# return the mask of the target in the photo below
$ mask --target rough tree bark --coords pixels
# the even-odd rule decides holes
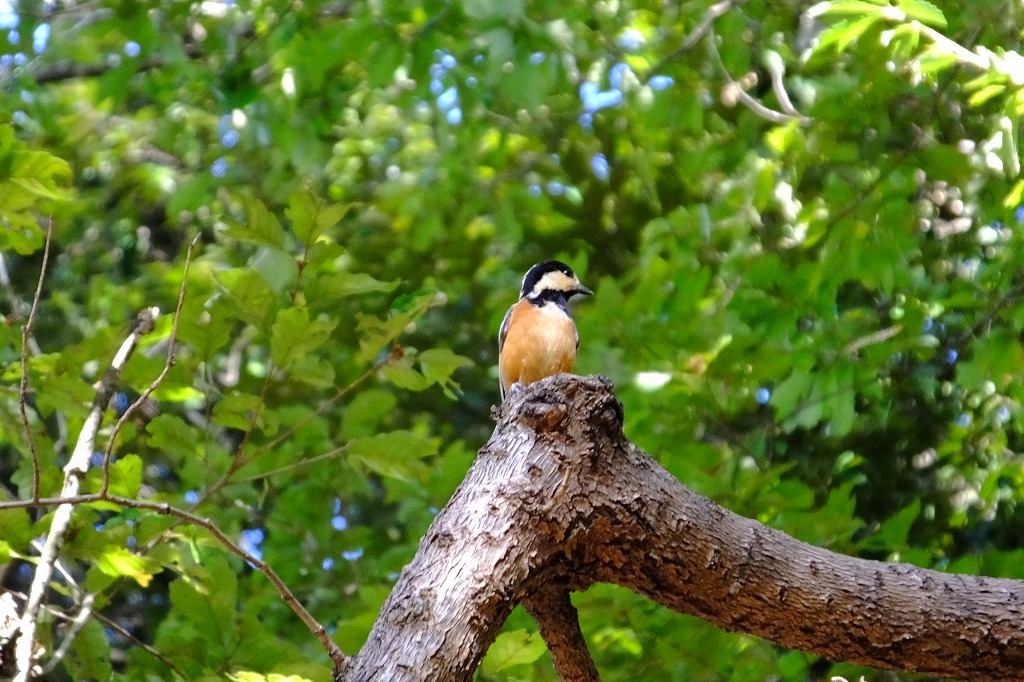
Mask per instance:
[[[598,680],[567,594],[600,582],[614,583],[641,593],[678,612],[695,615],[726,629],[743,631],[828,658],[877,667],[929,672],[964,679],[1020,679],[1024,668],[1024,582],[944,573],[838,555],[807,544],[727,510],[688,489],[625,438],[621,428],[622,409],[604,378],[561,375],[543,380],[514,395],[500,408],[497,428],[447,506],[438,515],[384,605],[365,646],[342,677],[351,681],[469,680],[505,619],[520,602],[537,620],[562,680]]]

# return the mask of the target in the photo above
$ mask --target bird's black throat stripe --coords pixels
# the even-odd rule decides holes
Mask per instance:
[[[568,299],[572,292],[568,292],[552,289],[546,289],[533,296],[526,297],[530,303],[538,307],[542,307],[547,303],[553,303],[568,315],[569,314],[568,305]]]

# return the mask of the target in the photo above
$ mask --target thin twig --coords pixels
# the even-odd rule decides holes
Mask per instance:
[[[317,409],[301,418],[295,423],[276,437],[256,450],[250,457],[239,461],[238,466],[233,466],[216,482],[205,490],[198,500],[190,508],[195,509],[231,482],[231,476],[239,470],[270,450],[271,450],[290,438],[299,430],[314,419],[321,415],[340,400],[344,398],[376,373],[376,372],[387,360],[383,362],[374,363],[366,372],[344,388],[340,389],[331,397],[321,403]]]
[[[733,79],[720,56],[717,46],[717,36],[712,29],[707,36],[709,50],[717,63],[729,87],[735,92],[738,101],[742,103],[751,111],[757,115],[773,123],[784,124],[794,120],[799,120],[801,124],[809,124],[809,119],[776,111],[768,107],[745,91],[743,87]]]
[[[253,413],[252,418],[249,423],[249,427],[245,432],[233,458],[222,479],[227,479],[236,471],[247,463],[244,456],[246,448],[256,428],[256,424],[262,415],[265,405],[266,397],[273,379],[274,369],[272,361],[267,362],[267,373],[259,394],[259,401]]]
[[[109,487],[110,472],[109,467],[115,440],[125,424],[139,407],[143,404],[162,382],[175,363],[175,345],[181,313],[187,290],[187,280],[194,249],[201,237],[198,233],[190,243],[187,250],[177,304],[169,337],[166,352],[166,362],[161,372],[145,390],[125,411],[117,421],[109,437],[104,453],[102,468],[103,479],[100,493],[106,493]]]
[[[723,0],[708,7],[701,19],[685,37],[677,48],[661,59],[648,70],[642,82],[646,82],[652,77],[660,72],[666,65],[694,48],[699,42],[714,26],[715,21],[732,9],[745,4],[748,0]]]
[[[22,326],[21,371],[21,378],[19,390],[19,408],[26,439],[29,447],[32,464],[32,500],[39,500],[40,472],[39,459],[35,444],[34,434],[28,419],[27,407],[29,342],[40,299],[48,263],[53,231],[53,221],[52,216],[48,221],[42,262],[35,292],[26,323]]]
[[[88,622],[93,613],[93,606],[95,595],[87,592],[83,597],[77,613],[71,619],[67,630],[64,634],[61,643],[47,662],[42,668],[41,674],[44,675],[52,671],[63,660],[70,648],[74,639],[80,631]]]
[[[155,648],[139,639],[115,621],[97,611],[93,613],[93,617],[105,626],[113,630],[130,641],[136,646],[144,650],[177,675],[181,679],[185,680],[190,679],[176,665],[176,664]]]
[[[182,679],[188,679],[176,664],[155,648],[138,639],[118,623],[99,612],[94,610],[91,614],[92,618],[129,640],[135,645],[144,650],[178,675]],[[56,618],[69,622],[75,619],[59,609],[44,605],[42,609]],[[2,595],[3,599],[10,597],[12,601],[14,596],[27,600],[27,595],[19,592],[9,592]]]
[[[231,482],[236,485],[253,482],[307,466],[319,462],[337,458],[347,452],[349,444],[345,444],[320,455],[297,461],[287,465],[265,472],[241,479],[236,479]]]
[[[769,74],[773,91],[783,112],[797,118],[803,124],[809,123],[811,119],[798,111],[792,103],[784,84],[785,66],[781,56],[776,53],[772,53],[763,61]]]
[[[42,498],[35,503],[40,506],[60,505],[57,510],[65,507],[98,502],[107,502],[134,509],[153,511],[159,514],[173,516],[185,522],[205,529],[225,548],[251,565],[266,576],[284,601],[322,644],[335,665],[335,671],[344,670],[349,664],[348,659],[327,633],[325,628],[314,618],[267,563],[246,551],[230,539],[210,520],[164,503],[151,502],[115,495],[94,493],[90,494],[51,498]],[[25,500],[0,502],[0,510],[29,507],[32,502]]]
[[[65,476],[61,493],[56,502],[59,506],[55,511],[43,550],[32,582],[20,627],[20,632],[15,651],[16,673],[13,682],[27,682],[33,674],[33,653],[38,612],[58,554],[70,522],[74,504],[65,500],[77,497],[81,483],[88,469],[90,457],[94,451],[96,437],[104,413],[120,374],[142,336],[151,332],[159,313],[158,308],[148,308],[139,313],[129,334],[118,350],[103,377],[99,380],[91,409],[82,427],[72,456],[64,468]],[[26,506],[40,500],[28,500]]]
[[[903,328],[903,324],[897,324],[858,338],[846,345],[843,351],[847,356],[855,356],[860,350],[874,344],[883,342],[890,339],[900,333]]]

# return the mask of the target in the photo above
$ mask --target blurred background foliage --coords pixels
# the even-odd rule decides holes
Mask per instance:
[[[3,254],[0,479],[6,499],[30,496],[31,467],[17,406],[22,326],[40,268],[45,220],[52,215],[56,233],[29,364],[30,414],[43,465],[42,492],[54,495],[98,378],[140,307],[175,308],[188,242],[198,233],[173,371],[115,444],[114,483],[130,494],[196,510],[271,564],[348,654],[358,652],[395,577],[491,432],[490,406],[496,402],[496,329],[528,266],[547,257],[565,259],[597,293],[575,311],[582,340],[577,372],[610,375],[625,406],[626,433],[683,482],[735,511],[837,552],[953,571],[1024,578],[1022,329],[1024,325],[1024,202],[1018,148],[1024,77],[1019,2],[865,2],[582,0],[548,3],[513,0],[43,2],[0,0],[0,248]],[[96,613],[49,679],[261,679],[273,672],[326,681],[327,656],[260,574],[228,554],[206,533],[142,511],[80,506],[63,554],[81,588],[96,594]],[[616,588],[599,586],[575,598],[598,667],[609,680],[791,680],[871,673],[714,628]],[[517,610],[478,673],[480,680],[554,680],[533,621]],[[20,510],[0,513],[0,575],[4,589],[22,593],[32,576],[32,543],[50,519]],[[124,373],[106,428],[162,369],[172,316],[167,313]],[[64,621],[46,614],[41,635],[49,652],[62,640]],[[58,585],[51,604],[73,614],[74,591]]]

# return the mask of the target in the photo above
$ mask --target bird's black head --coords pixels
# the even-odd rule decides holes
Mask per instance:
[[[549,260],[538,263],[529,269],[523,280],[521,292],[521,298],[536,299],[549,296],[558,297],[566,300],[574,294],[589,295],[593,293],[581,284],[578,278],[569,266],[559,261]]]

